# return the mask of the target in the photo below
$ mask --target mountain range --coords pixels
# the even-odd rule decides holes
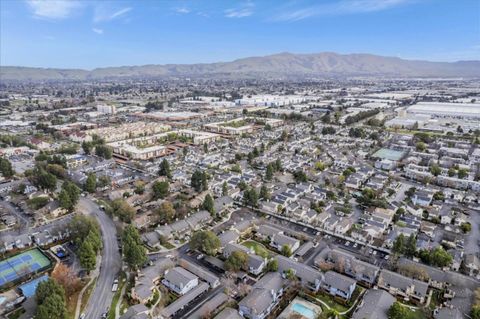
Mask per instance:
[[[0,66],[0,81],[49,81],[139,79],[179,77],[208,77],[219,76],[235,78],[248,77],[331,77],[371,76],[394,77],[480,77],[480,61],[434,62],[415,60],[407,60],[394,57],[388,57],[369,54],[341,54],[329,52],[324,52],[313,54],[301,54],[283,53],[260,57],[249,57],[227,62],[192,64],[179,64],[128,66],[97,68],[92,70],[72,69],[39,68],[12,66]]]

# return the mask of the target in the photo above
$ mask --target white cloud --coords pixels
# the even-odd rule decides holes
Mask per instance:
[[[131,7],[127,7],[113,11],[110,9],[103,6],[98,6],[95,8],[94,17],[94,22],[99,23],[97,22],[109,21],[123,17],[129,12],[133,9]]]
[[[329,15],[339,15],[354,14],[374,12],[386,10],[412,1],[413,0],[343,0],[335,3],[315,5],[280,14],[273,19],[277,21],[296,21],[316,16]]]
[[[75,0],[27,0],[28,5],[32,11],[35,17],[39,18],[54,19],[64,19],[68,17],[77,9],[83,5],[80,2]]]
[[[181,7],[180,8],[176,8],[173,10],[177,13],[182,14],[187,14],[191,12],[191,10],[185,7]]]
[[[224,11],[225,17],[230,18],[241,18],[251,16],[253,13],[253,9],[254,5],[252,2],[248,2],[246,3],[240,7],[235,8],[231,8]]]
[[[104,31],[103,29],[96,28],[92,28],[92,31],[96,33],[101,35],[102,33],[103,35]]]

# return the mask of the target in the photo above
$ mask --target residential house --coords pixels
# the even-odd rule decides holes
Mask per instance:
[[[132,290],[132,298],[139,301],[141,304],[145,304],[152,298],[154,290],[164,272],[170,268],[174,267],[174,263],[168,258],[160,258],[154,262],[154,264],[145,268],[141,269],[135,279],[135,284]]]
[[[369,289],[364,295],[362,301],[360,302],[352,316],[352,319],[388,319],[387,313],[390,308],[396,300],[392,295],[387,292],[383,290]]]
[[[199,281],[198,282],[198,277],[181,267],[175,267],[165,272],[165,275],[162,283],[171,290],[180,295],[183,295],[198,285]]]
[[[298,278],[305,287],[313,291],[318,291],[320,287],[323,277],[322,273],[307,265],[297,262],[290,258],[279,255],[275,257],[278,263],[278,272],[285,274],[290,271]]]
[[[356,287],[356,282],[355,280],[340,274],[333,271],[328,271],[324,274],[324,278],[320,286],[331,295],[340,297],[346,300],[350,299]]]
[[[383,269],[380,273],[378,281],[378,286],[381,288],[386,290],[394,296],[401,297],[407,300],[413,300],[423,304],[426,300],[428,288],[428,284],[424,282],[404,276],[394,272]]]
[[[275,272],[271,272],[262,277],[252,288],[251,292],[239,302],[239,314],[245,318],[254,319],[262,319],[267,317],[278,303],[283,293],[283,280],[280,274]]]
[[[474,254],[466,254],[464,258],[464,264],[466,272],[471,277],[480,275],[480,260],[478,256]]]
[[[288,246],[289,247],[291,252],[293,253],[294,252],[298,249],[300,245],[300,241],[292,237],[283,234],[283,233],[280,233],[276,234],[271,238],[270,245],[280,251],[281,251],[284,246]]]

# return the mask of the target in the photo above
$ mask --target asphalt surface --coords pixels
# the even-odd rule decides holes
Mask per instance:
[[[95,288],[89,299],[88,303],[84,312],[87,319],[92,319],[101,318],[102,314],[107,311],[107,309],[111,304],[114,294],[112,290],[113,281],[121,269],[121,257],[118,249],[116,228],[112,220],[98,206],[95,202],[88,198],[81,198],[79,202],[79,206],[84,213],[94,216],[99,222],[102,234],[103,245],[103,249],[101,253],[101,259],[100,272],[97,279]]]

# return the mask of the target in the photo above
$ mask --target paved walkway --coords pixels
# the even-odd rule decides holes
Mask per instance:
[[[128,284],[126,281],[123,285],[118,301],[116,305],[115,312],[115,318],[119,318],[122,314],[120,313],[123,296],[124,296],[126,288]],[[127,277],[128,279],[128,274]],[[125,280],[127,280],[126,278]]]
[[[75,314],[74,319],[79,318],[80,314],[83,295],[87,289],[93,282],[97,277],[99,272],[99,270],[101,263],[101,255],[97,257],[97,261],[96,268],[92,271],[90,279],[88,283],[84,286],[79,294],[75,311]]]

